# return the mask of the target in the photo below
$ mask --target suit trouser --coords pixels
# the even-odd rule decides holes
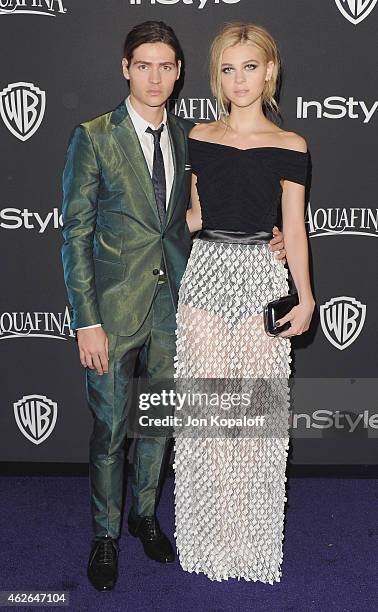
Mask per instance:
[[[173,378],[174,369],[176,314],[167,282],[158,284],[153,302],[147,317],[139,330],[132,336],[119,336],[106,332],[109,340],[109,369],[107,374],[98,375],[96,370],[87,369],[87,395],[89,404],[94,417],[94,426],[90,441],[90,478],[91,508],[95,539],[107,535],[113,538],[120,537],[124,476],[125,445],[127,434],[127,418],[130,407],[133,382],[136,368],[141,368],[149,381]],[[165,437],[153,438],[144,437],[135,439],[133,463],[132,494],[132,513],[139,516],[154,515],[160,494],[162,469],[171,440]]]

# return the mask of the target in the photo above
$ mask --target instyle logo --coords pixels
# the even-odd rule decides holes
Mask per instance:
[[[340,350],[344,350],[354,342],[360,334],[364,324],[366,315],[366,306],[354,297],[342,296],[333,298],[320,307],[320,318],[321,326],[326,337],[333,346]]]
[[[63,4],[63,0],[0,0],[0,15],[21,14],[30,14],[54,17],[58,14],[66,14],[67,10]]]
[[[341,119],[345,117],[352,119],[362,119],[365,124],[369,123],[378,108],[378,101],[374,101],[370,106],[363,101],[356,100],[352,97],[346,98],[338,96],[332,96],[328,97],[322,102],[313,100],[309,101],[304,100],[300,95],[297,99],[297,119],[306,119],[315,117],[317,119],[325,118],[330,119]]]
[[[203,98],[188,98],[186,99],[183,98],[179,99],[171,99],[169,102],[169,109],[176,115],[185,119],[190,119],[194,121],[200,121],[217,120],[219,117],[217,103],[215,99]]]
[[[144,5],[148,4],[153,5],[174,5],[179,3],[187,5],[194,5],[199,9],[203,9],[207,5],[212,5],[227,4],[229,5],[238,3],[242,0],[130,0],[130,5]]]
[[[37,212],[33,212],[26,208],[22,209],[7,207],[9,208],[0,209],[0,227],[9,230],[15,230],[22,227],[28,230],[36,230],[41,234],[45,232],[48,227],[51,227],[55,229],[60,229],[63,225],[62,217],[58,208],[56,208],[44,215]]]
[[[365,236],[378,237],[378,209],[358,207],[342,208],[341,207],[319,208],[313,211],[309,202],[307,207],[305,219],[309,230],[309,237],[312,238],[323,236],[346,235],[361,235]]]
[[[374,8],[377,3],[377,0],[335,0],[337,6],[343,16],[349,21],[353,24],[356,25],[365,19],[371,12]]]
[[[0,92],[0,114],[8,130],[21,141],[25,141],[32,137],[40,126],[43,119],[46,107],[46,92],[40,89],[31,83],[22,82],[18,82],[9,85]]]
[[[28,395],[13,404],[15,419],[18,427],[23,435],[32,443],[38,445],[45,441],[51,434],[55,426],[57,418],[57,403],[42,395]]]
[[[33,338],[37,337],[53,339],[65,340],[69,337],[75,337],[74,331],[70,329],[70,324],[71,320],[68,306],[66,306],[64,313],[40,312],[4,312],[0,313],[0,341],[3,340],[21,338]]]

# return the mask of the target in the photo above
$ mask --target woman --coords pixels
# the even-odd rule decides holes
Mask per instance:
[[[190,232],[201,231],[194,239],[191,255],[181,284],[177,320],[176,380],[181,384],[191,378],[191,390],[206,389],[203,379],[218,379],[218,391],[250,390],[252,407],[240,409],[238,414],[260,416],[268,425],[264,433],[248,436],[247,429],[238,429],[236,434],[223,427],[215,434],[210,426],[202,428],[202,434],[180,430],[176,435],[175,477],[176,539],[181,564],[184,570],[204,574],[213,580],[240,578],[273,584],[280,581],[281,573],[287,451],[288,447],[288,380],[290,373],[290,338],[308,331],[315,304],[311,291],[308,266],[308,248],[304,222],[304,201],[308,159],[306,140],[295,133],[282,130],[266,116],[267,107],[277,115],[278,108],[274,97],[280,68],[278,51],[274,40],[264,28],[253,24],[229,24],[214,39],[211,49],[211,86],[221,111],[221,120],[195,126],[190,134],[189,147],[192,169],[192,207],[186,216]],[[264,331],[263,312],[265,304],[288,293],[287,270],[268,248],[272,226],[276,224],[280,205],[287,261],[298,292],[299,302],[279,323],[290,322],[290,328],[273,337]],[[192,408],[203,416],[205,409]]]

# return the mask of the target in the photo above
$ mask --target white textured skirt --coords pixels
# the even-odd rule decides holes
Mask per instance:
[[[234,578],[271,583],[280,582],[283,554],[286,466],[289,443],[288,430],[289,414],[290,338],[269,337],[264,331],[263,310],[266,303],[288,293],[288,271],[268,247],[268,243],[254,244],[225,243],[197,238],[193,240],[193,247],[180,288],[177,318],[177,347],[175,361],[175,378],[180,387],[187,381],[192,387],[196,379],[221,379],[234,388],[237,379],[244,389],[253,389],[256,379],[273,381],[274,392],[255,394],[254,412],[277,414],[278,433],[250,437],[244,432],[240,435],[191,435],[182,431],[175,434],[175,534],[180,564],[185,571],[205,574],[209,579],[218,581]]]

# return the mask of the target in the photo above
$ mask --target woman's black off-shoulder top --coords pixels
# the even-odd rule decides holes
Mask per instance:
[[[305,185],[308,172],[309,153],[279,147],[260,147],[241,150],[230,146],[189,138],[189,154],[192,171],[197,176],[197,189],[200,200],[203,224],[203,229],[218,229],[240,231],[251,233],[261,230],[271,232],[272,228],[277,222],[282,193],[280,180],[284,179]]]

